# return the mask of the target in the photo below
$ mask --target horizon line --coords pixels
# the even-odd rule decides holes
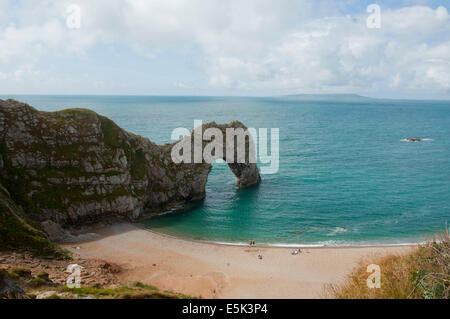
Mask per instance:
[[[436,97],[420,98],[388,97],[376,97],[354,93],[298,93],[278,95],[211,95],[179,94],[166,95],[164,94],[112,94],[90,93],[64,94],[28,93],[8,94],[0,93],[0,97],[15,96],[52,96],[59,97],[70,96],[77,97],[88,96],[133,97],[206,97],[229,98],[275,98],[298,97],[307,97],[311,96],[324,97],[328,96],[333,97],[345,96],[349,97],[352,96],[358,98],[362,98],[378,100],[400,100],[423,101],[450,101],[450,97],[446,98]]]

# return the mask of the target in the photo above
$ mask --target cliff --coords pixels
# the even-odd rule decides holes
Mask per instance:
[[[55,112],[45,112],[39,111],[28,105],[14,100],[0,100],[0,180],[13,201],[21,206],[26,216],[35,221],[42,222],[52,222],[64,227],[86,224],[114,216],[135,220],[146,214],[150,214],[166,208],[193,200],[204,198],[207,178],[213,166],[204,162],[196,164],[175,164],[172,160],[171,151],[174,144],[157,145],[148,139],[125,131],[107,118],[87,109],[71,109]],[[229,164],[230,168],[236,176],[238,187],[243,188],[259,183],[260,178],[256,164],[247,162],[240,164]],[[235,121],[224,125],[209,123],[203,127],[216,127],[224,132],[228,128],[246,128],[241,122]]]

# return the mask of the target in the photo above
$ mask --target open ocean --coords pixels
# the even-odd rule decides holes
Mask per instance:
[[[225,164],[215,164],[207,183],[207,198],[203,201],[192,203],[174,214],[168,214],[143,222],[146,226],[155,231],[200,240],[233,243],[247,243],[252,238],[257,244],[290,245],[350,245],[415,243],[445,229],[445,222],[450,220],[450,101],[379,100],[375,99],[333,98],[306,100],[293,97],[266,98],[219,97],[71,96],[2,96],[1,99],[12,97],[43,110],[51,111],[72,107],[88,108],[109,117],[126,130],[149,138],[156,143],[170,142],[171,131],[179,126],[192,130],[195,119],[225,123],[238,119],[250,128],[280,128],[280,168],[278,174],[262,176],[262,183],[258,186],[243,190],[236,190],[234,176]],[[427,138],[422,142],[405,142],[408,137]]]

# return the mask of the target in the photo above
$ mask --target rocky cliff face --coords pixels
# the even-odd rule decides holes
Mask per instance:
[[[121,216],[133,220],[149,213],[192,200],[204,198],[207,178],[212,166],[204,162],[197,164],[175,164],[172,160],[171,151],[174,144],[156,145],[146,138],[125,131],[107,118],[85,109],[73,109],[56,112],[41,112],[25,104],[12,100],[0,101],[0,181],[9,193],[14,201],[22,206],[26,214],[33,219],[41,222],[52,221],[62,226],[80,225],[112,216]],[[259,183],[260,178],[256,164],[246,163],[229,165],[237,178],[237,185],[242,188]],[[218,125],[214,123],[205,124],[204,127],[216,127],[223,131],[228,127],[246,128],[241,122],[235,121],[225,125]]]

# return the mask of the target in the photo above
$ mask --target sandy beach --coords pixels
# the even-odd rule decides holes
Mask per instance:
[[[255,247],[237,246],[198,242],[181,239],[149,231],[125,222],[95,230],[100,236],[96,240],[75,245],[65,245],[65,247],[81,257],[101,259],[120,265],[124,270],[118,277],[122,283],[141,282],[155,286],[163,290],[171,290],[192,296],[208,298],[325,298],[324,285],[331,283],[338,283],[360,262],[369,263],[374,257],[392,254],[401,254],[410,251],[414,246],[341,247],[304,248],[299,255],[290,255],[291,248],[281,247]],[[262,260],[257,256],[262,255]]]

